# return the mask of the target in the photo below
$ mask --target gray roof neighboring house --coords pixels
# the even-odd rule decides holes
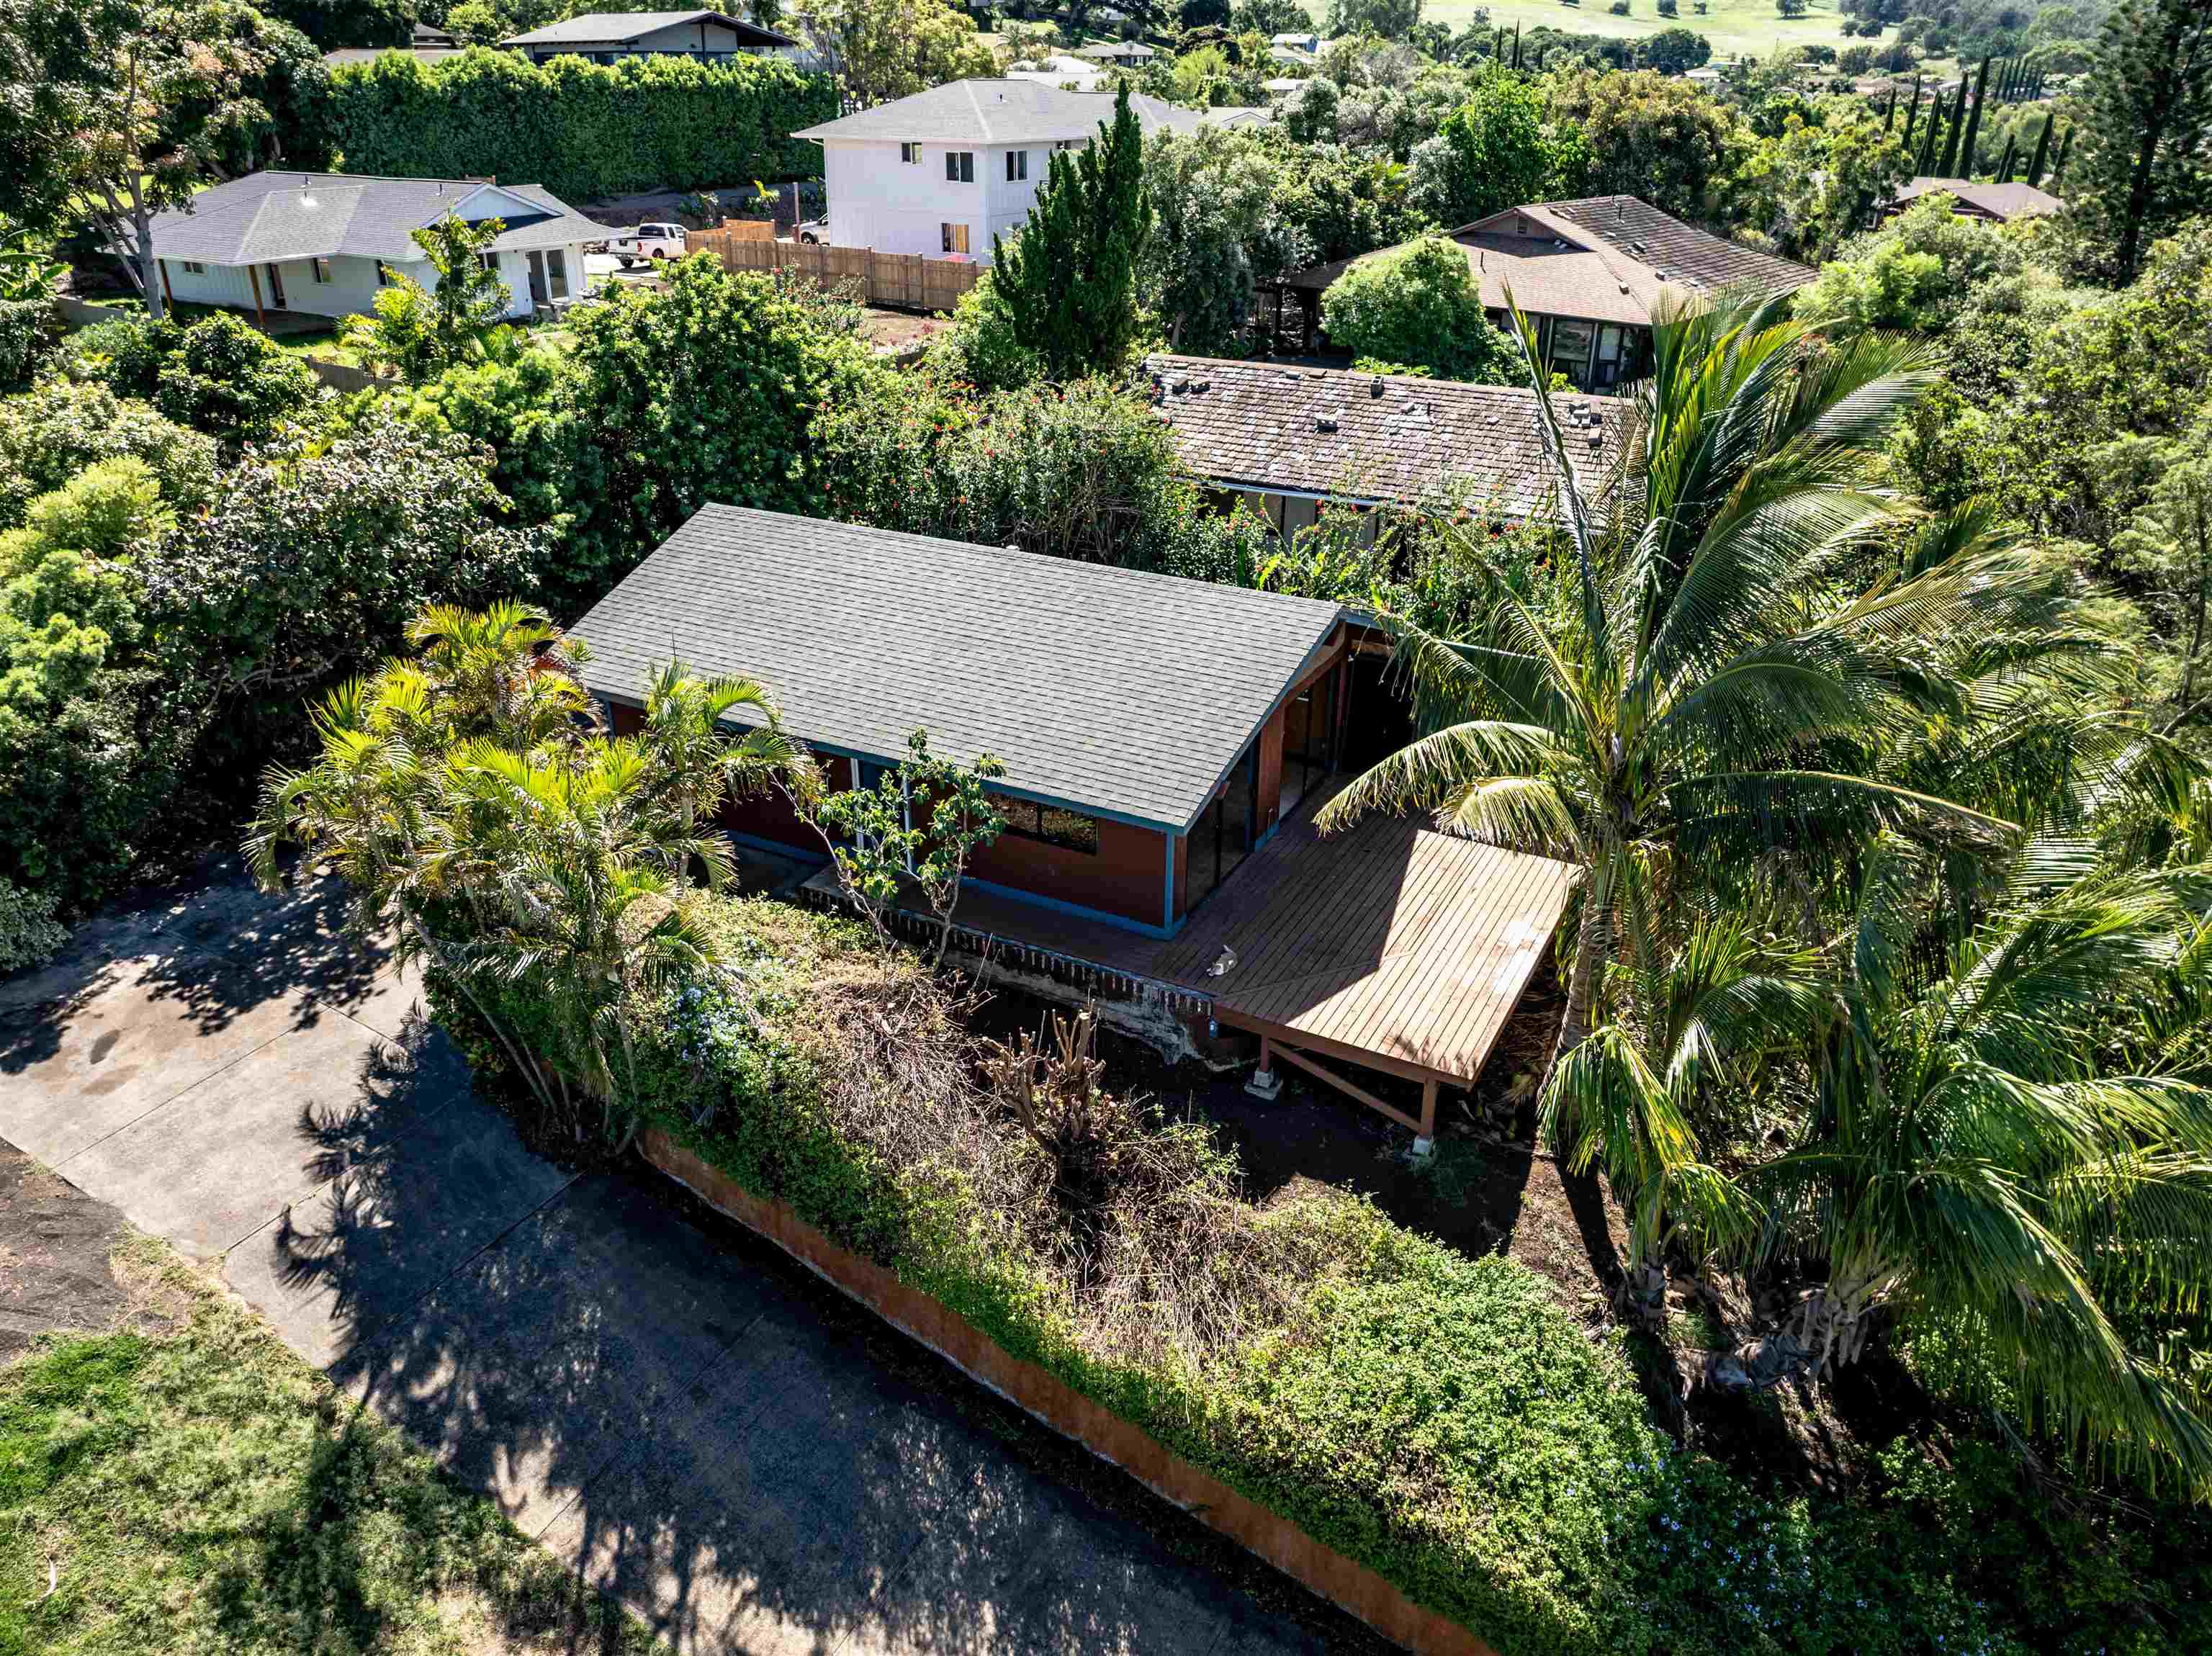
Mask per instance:
[[[1112,94],[1070,92],[1041,82],[999,79],[970,79],[953,82],[793,133],[799,138],[988,145],[1074,140],[1095,136],[1100,125],[1114,119],[1115,99]],[[1248,111],[1188,110],[1156,98],[1133,94],[1131,107],[1143,130],[1188,131]]]
[[[575,626],[592,647],[581,676],[594,695],[635,705],[649,671],[674,657],[706,674],[750,674],[772,689],[792,734],[824,750],[896,762],[912,730],[927,728],[933,751],[963,763],[988,750],[1006,761],[1007,792],[1180,834],[1196,819],[1244,747],[1328,638],[1341,613],[1335,604],[1036,554],[744,508],[710,504],[694,515]]]
[[[1151,59],[1158,55],[1153,48],[1137,41],[1109,41],[1091,44],[1077,49],[1077,55],[1100,61],[1143,61]]]
[[[1145,361],[1158,414],[1171,428],[1186,464],[1218,487],[1367,503],[1434,504],[1458,485],[1469,506],[1484,505],[1511,519],[1552,514],[1552,475],[1543,452],[1534,392],[1528,389],[1370,373],[1291,364],[1225,361],[1158,353]],[[1560,393],[1553,399],[1579,485],[1594,493],[1620,452],[1631,405],[1605,396]]]
[[[503,39],[501,45],[509,47],[540,45],[617,46],[675,26],[708,22],[728,26],[744,45],[768,48],[792,46],[799,44],[791,38],[718,11],[702,10],[586,13]]]
[[[223,265],[242,265],[305,258],[351,256],[404,261],[421,256],[410,234],[477,198],[467,218],[501,217],[509,226],[491,246],[499,252],[565,246],[615,234],[580,215],[536,185],[493,185],[489,180],[399,179],[354,175],[263,172],[213,186],[196,196],[190,207],[157,215],[152,224],[157,256]],[[499,194],[526,203],[527,213],[498,201]]]
[[[1510,299],[1526,312],[1646,326],[1662,294],[1710,294],[1738,285],[1771,294],[1791,291],[1818,277],[1817,270],[1748,248],[1686,224],[1635,197],[1608,197],[1520,205],[1447,233],[1464,250],[1486,306],[1502,310]],[[1285,278],[1285,286],[1319,291],[1370,253],[1295,272]]]
[[[2064,203],[2060,198],[2036,186],[2022,182],[1997,183],[1918,175],[1899,189],[1881,208],[1884,212],[1897,210],[1923,196],[1941,192],[1954,196],[1961,212],[2002,223],[2017,218],[2041,216],[2059,213]]]

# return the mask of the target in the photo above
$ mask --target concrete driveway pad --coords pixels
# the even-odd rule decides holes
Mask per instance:
[[[270,1214],[306,1198],[353,1163],[348,1125],[361,1110],[374,1109],[379,1076],[405,1059],[376,1033],[341,1016],[324,1016],[306,1028],[289,1029],[76,1156],[68,1162],[70,1178],[88,1191],[118,1205],[194,1257],[218,1257],[267,1223]]]
[[[9,1137],[56,1171],[68,1172],[71,1157],[297,1026],[299,1008],[288,998],[254,1000],[241,974],[197,953],[184,956],[155,956],[105,963],[84,975],[72,996],[58,1004],[0,1013],[0,1079],[9,1096]]]

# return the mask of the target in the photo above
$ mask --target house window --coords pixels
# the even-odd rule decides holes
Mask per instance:
[[[397,285],[396,276],[390,268],[384,261],[379,260],[376,264],[377,281],[380,288]]]
[[[1060,151],[1071,151],[1083,147],[1088,141],[1081,139],[1063,139],[1055,142],[1054,148]]]
[[[203,262],[193,260],[185,260],[182,264],[182,269],[185,273],[193,275],[204,274],[205,266]]]
[[[915,143],[901,143],[900,147],[900,160],[902,163],[909,165],[919,164],[919,144]]]
[[[948,182],[973,183],[974,176],[974,152],[948,152],[946,158],[946,175]]]
[[[947,254],[967,254],[969,251],[969,225],[963,223],[941,223],[941,250]]]
[[[556,249],[548,251],[545,256],[545,265],[550,296],[556,300],[564,300],[569,295],[563,250]]]
[[[330,285],[332,280],[331,263],[327,258],[314,258],[310,260],[313,279],[316,285]]]
[[[1006,833],[1020,838],[1034,840],[1085,854],[1097,854],[1099,849],[1099,822],[1095,818],[1058,807],[1030,801],[995,797],[994,801],[1006,819]]]
[[[1009,150],[1006,157],[1007,181],[1026,180],[1029,175],[1029,152],[1025,150]]]
[[[495,276],[499,273],[498,257],[495,252],[479,252],[475,256],[481,269]]]

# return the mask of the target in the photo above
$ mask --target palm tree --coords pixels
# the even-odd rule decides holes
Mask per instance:
[[[671,660],[647,683],[642,728],[648,761],[647,786],[686,822],[711,817],[726,798],[752,797],[775,787],[803,800],[819,789],[818,772],[803,746],[785,733],[775,701],[764,685],[746,676],[696,679],[681,661]],[[724,726],[745,715],[745,733],[734,738]]]
[[[536,611],[506,604],[482,612],[433,608],[408,629],[422,654],[339,687],[314,714],[321,755],[301,771],[271,767],[247,853],[259,878],[273,884],[282,846],[295,842],[329,858],[348,882],[356,925],[372,931],[396,924],[402,960],[426,958],[470,1004],[546,1110],[581,1124],[571,1083],[611,1099],[619,1092],[615,1057],[628,1058],[622,1002],[709,959],[711,942],[677,897],[691,869],[718,886],[731,869],[727,844],[702,828],[733,782],[754,787],[789,768],[811,774],[803,753],[784,737],[759,687],[735,680],[702,685],[675,667],[655,674],[639,736],[614,741],[599,731],[590,700],[566,670],[582,652]],[[717,721],[741,703],[760,710],[766,725],[732,742]]]
[[[652,784],[654,770],[671,771],[639,740],[593,738],[572,756],[524,754],[480,737],[459,745],[445,762],[448,809],[440,820],[433,859],[449,880],[493,895],[484,922],[453,949],[458,971],[483,981],[530,992],[539,1042],[554,1047],[551,1086],[580,1137],[581,1115],[568,1090],[571,1079],[607,1101],[635,1089],[626,1002],[710,965],[717,950],[693,913],[676,901],[681,872],[696,864],[717,888],[731,871],[730,849],[720,837],[699,833],[694,818],[667,808]]]
[[[1804,1143],[1747,1177],[1770,1216],[1764,1259],[1809,1251],[1826,1260],[1826,1279],[1803,1294],[1781,1336],[1780,1363],[1816,1374],[1858,1358],[1881,1313],[1943,1325],[2039,1424],[2154,1477],[2177,1467],[2200,1489],[2212,1488],[2212,1384],[2178,1331],[2203,1316],[2212,1282],[2212,1091],[2158,1069],[2162,1039],[2197,1017],[2212,983],[2212,937],[2203,915],[2209,870],[2097,873],[2083,849],[2039,841],[2015,863],[2013,899],[1947,950],[1930,950],[1921,918],[1937,875],[1920,849],[1888,836],[1869,854],[1849,946],[1848,1017],[1817,1049],[1814,1116]]]
[[[1660,1257],[1665,1243],[1677,1238],[1703,1248],[1745,1247],[1759,1234],[1760,1212],[1733,1177],[1702,1158],[1694,1125],[1701,1104],[1721,1090],[1757,1089],[1766,1058],[1813,1035],[1832,999],[1818,976],[1815,950],[1766,941],[1741,917],[1696,919],[1679,948],[1653,968],[1614,967],[1620,1015],[1565,1054],[1552,1072],[1542,1096],[1539,1129],[1578,1176],[1602,1159],[1628,1222],[1624,1295],[1638,1319],[1650,1325],[1663,1317],[1665,1277]]]
[[[1956,692],[1933,672],[1928,640],[1973,624],[2042,573],[1975,547],[1907,576],[1854,592],[1846,577],[1899,523],[1904,508],[1867,487],[1869,464],[1894,419],[1929,384],[1929,361],[1917,347],[1871,336],[1823,352],[1782,301],[1729,301],[1656,319],[1653,376],[1638,388],[1622,472],[1594,503],[1583,499],[1551,399],[1538,397],[1538,425],[1556,483],[1567,548],[1549,587],[1524,599],[1465,531],[1453,530],[1470,562],[1488,573],[1494,600],[1486,629],[1449,640],[1388,616],[1425,734],[1353,781],[1321,814],[1325,831],[1375,810],[1432,809],[1443,830],[1577,863],[1583,872],[1567,1004],[1554,1060],[1589,1034],[1604,963],[1618,949],[1646,968],[1662,947],[1648,905],[1657,867],[1699,856],[1714,867],[1783,842],[1816,840],[1838,825],[1888,824],[1983,844],[2002,842],[2010,824],[1913,789],[1821,763],[1825,755],[1860,750],[1923,706],[1954,707]],[[1526,318],[1518,318],[1534,385],[1548,380]]]

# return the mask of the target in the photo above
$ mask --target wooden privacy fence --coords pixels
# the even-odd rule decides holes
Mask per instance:
[[[948,312],[980,279],[981,267],[973,262],[879,252],[873,250],[763,239],[752,234],[729,235],[734,226],[693,233],[687,240],[692,248],[712,250],[730,270],[793,270],[828,288],[858,280],[865,303],[914,310]]]

